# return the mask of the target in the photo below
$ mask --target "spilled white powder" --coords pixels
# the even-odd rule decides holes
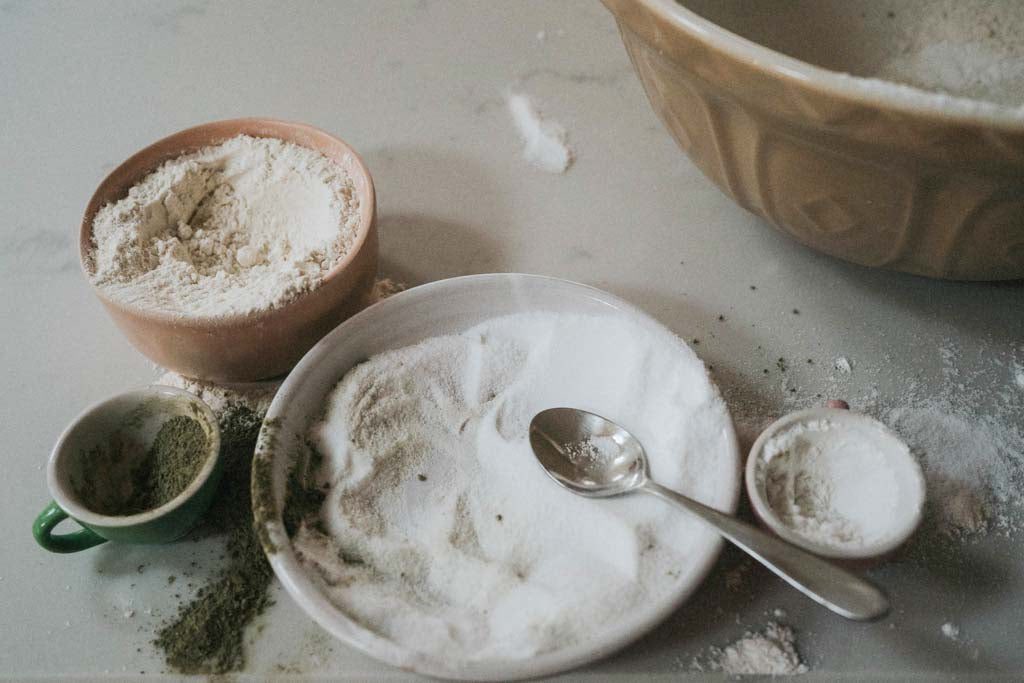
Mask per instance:
[[[327,534],[303,525],[293,539],[294,549],[332,602],[363,627],[389,641],[449,667],[460,661],[527,658],[583,642],[596,642],[643,616],[648,605],[667,599],[696,568],[701,548],[715,537],[712,532],[655,499],[641,497],[595,500],[575,496],[550,480],[530,452],[527,427],[534,413],[553,406],[578,406],[621,422],[644,443],[654,478],[719,508],[732,497],[736,480],[731,431],[725,407],[694,352],[665,330],[609,317],[536,313],[493,319],[461,334],[434,338],[409,347],[382,353],[353,368],[329,395],[323,420],[313,426],[309,435],[324,458],[319,480],[330,487],[320,517]],[[607,445],[592,443],[585,447],[591,456]]]
[[[706,666],[696,662],[695,668],[699,670],[709,669],[731,675],[793,675],[806,673],[808,668],[802,661],[797,650],[793,631],[790,627],[770,621],[761,632],[748,632],[743,637],[724,648],[711,648]]]
[[[942,624],[941,631],[944,636],[952,640],[958,640],[960,635],[960,628],[956,625],[950,622]]]
[[[219,384],[189,378],[172,371],[167,371],[156,380],[155,384],[183,389],[195,395],[208,405],[218,418],[235,408],[244,408],[260,416],[266,413],[282,381],[273,380],[249,383]]]
[[[378,278],[375,282],[370,294],[369,300],[371,304],[381,301],[405,290],[407,287],[404,283],[398,282],[389,278]]]
[[[997,416],[969,413],[943,400],[934,400],[893,408],[886,414],[886,421],[905,438],[922,463],[928,487],[930,516],[938,531],[950,537],[966,537],[992,530],[1012,532],[1021,526],[1020,514],[1024,503],[1020,492],[1024,483],[1024,433],[1020,424],[1002,424]]]
[[[765,463],[760,474],[768,504],[781,522],[802,537],[820,545],[840,549],[862,548],[884,541],[894,528],[899,529],[920,507],[903,500],[914,493],[901,485],[888,455],[894,450],[906,452],[907,448],[888,432],[857,424],[845,424],[839,429],[827,420],[794,423],[767,441],[762,454]]]
[[[127,197],[99,209],[93,223],[93,249],[90,256],[91,279],[106,295],[126,305],[188,317],[215,317],[250,314],[279,306],[320,285],[325,275],[347,254],[358,226],[358,200],[352,181],[342,166],[316,151],[277,139],[241,136],[168,161],[131,188]]]
[[[564,173],[574,161],[574,153],[568,144],[566,129],[555,121],[544,119],[526,94],[510,92],[506,96],[507,104],[513,120],[524,143],[523,155],[524,159],[539,169],[551,173]]]

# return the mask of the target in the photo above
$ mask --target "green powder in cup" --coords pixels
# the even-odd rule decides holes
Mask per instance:
[[[198,475],[208,457],[208,438],[203,427],[196,419],[186,416],[175,416],[164,422],[148,450],[139,456],[137,446],[128,442],[120,435],[115,435],[106,446],[97,446],[85,455],[87,466],[76,489],[86,507],[98,513],[111,516],[123,516],[136,514],[160,507],[181,494]]]

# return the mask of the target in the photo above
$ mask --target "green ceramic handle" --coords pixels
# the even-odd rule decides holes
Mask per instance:
[[[76,532],[65,534],[52,534],[53,529],[69,515],[52,500],[47,506],[37,517],[33,525],[33,535],[38,544],[48,551],[59,553],[68,553],[77,552],[103,543],[107,540],[92,531],[84,528]]]

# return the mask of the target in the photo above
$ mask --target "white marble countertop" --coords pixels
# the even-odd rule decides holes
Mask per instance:
[[[1012,365],[1024,359],[1024,288],[1020,285],[946,283],[863,269],[811,253],[734,205],[691,165],[656,120],[629,65],[611,17],[597,1],[284,3],[126,2],[50,3],[4,0],[0,4],[0,79],[4,181],[0,187],[0,351],[6,386],[0,409],[5,464],[0,524],[7,542],[0,563],[0,677],[123,676],[162,671],[162,663],[148,643],[159,617],[174,608],[166,580],[187,562],[175,548],[103,547],[71,556],[50,555],[35,546],[28,529],[48,498],[42,465],[64,425],[88,403],[155,378],[156,370],[121,337],[88,290],[78,267],[74,241],[84,204],[103,176],[125,157],[159,137],[200,122],[256,114],[307,122],[339,135],[363,153],[378,186],[384,274],[412,284],[460,274],[495,271],[544,273],[594,284],[633,301],[689,340],[715,372],[746,441],[773,415],[836,395],[873,412],[913,396],[946,395],[1004,425],[1024,415],[1024,392],[1013,386]],[[992,533],[974,540],[915,546],[872,574],[892,592],[897,609],[885,622],[867,625],[842,622],[728,552],[696,597],[655,631],[618,655],[577,673],[592,678],[676,677],[749,629],[762,628],[780,608],[811,671],[830,677],[1019,673],[1024,669],[1020,616],[1024,607],[1024,554],[1020,537]],[[248,673],[282,675],[276,665],[305,674],[356,679],[404,677],[330,640],[280,592],[275,605],[252,632]],[[527,165],[502,97],[509,87],[521,90],[567,128],[578,159],[565,175],[548,175]],[[831,369],[840,355],[854,363],[849,375]],[[941,635],[945,621],[960,626],[958,641]],[[791,360],[784,376],[775,365],[780,356]]]

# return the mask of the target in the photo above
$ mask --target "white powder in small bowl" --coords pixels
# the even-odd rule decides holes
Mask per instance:
[[[784,428],[766,441],[759,456],[763,462],[758,475],[766,503],[778,521],[797,536],[817,546],[857,555],[868,554],[915,525],[923,503],[922,480],[906,446],[893,434],[862,415],[860,420],[843,420],[841,424],[829,419],[799,421]]]
[[[359,202],[353,182],[342,166],[317,151],[274,138],[256,138],[242,135],[166,162],[131,188],[126,197],[101,208],[94,217],[89,268],[92,282],[109,298],[131,307],[186,317],[219,317],[250,314],[273,309],[319,286],[327,273],[349,252],[359,224]]]

